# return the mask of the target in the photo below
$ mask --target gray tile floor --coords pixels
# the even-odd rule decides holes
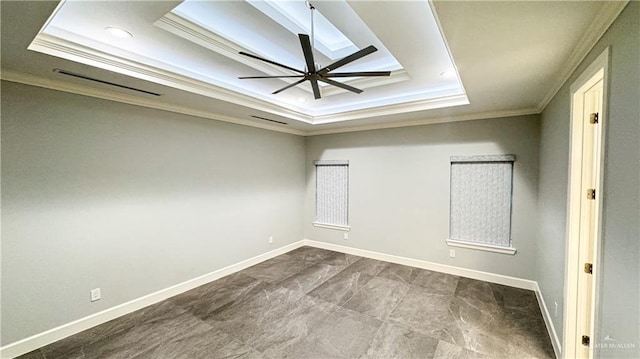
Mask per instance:
[[[30,359],[77,358],[411,358],[554,358],[552,349],[534,292],[310,247],[303,247],[229,276],[47,346],[20,357]]]

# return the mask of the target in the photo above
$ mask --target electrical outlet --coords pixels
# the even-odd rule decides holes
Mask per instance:
[[[268,243],[271,244],[273,243],[273,236],[269,236]]]
[[[95,288],[97,289],[92,289],[90,292],[90,298],[91,302],[93,302],[101,299],[101,292],[100,288]]]
[[[555,306],[554,314],[557,319],[558,316],[558,303],[556,302],[554,302],[554,308]]]
[[[450,249],[449,254],[449,255],[451,258],[455,258],[456,254],[455,255],[455,251],[454,249]]]
[[[344,232],[343,237],[344,240],[348,240],[349,238],[349,234],[348,232]]]

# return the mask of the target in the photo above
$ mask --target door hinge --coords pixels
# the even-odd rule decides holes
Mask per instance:
[[[584,268],[584,272],[590,274],[594,273],[593,272],[593,267],[592,263],[585,263]]]
[[[582,338],[582,345],[587,346],[591,345],[590,344],[590,337],[586,335],[583,335]]]
[[[596,190],[594,189],[588,189],[587,192],[587,196],[586,194],[587,199],[594,200],[596,197]]]
[[[589,120],[590,124],[597,124],[599,121],[599,115],[596,111],[596,113],[591,113],[590,116]]]

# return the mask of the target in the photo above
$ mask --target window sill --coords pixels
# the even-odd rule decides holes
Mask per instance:
[[[495,246],[483,244],[479,244],[457,240],[447,239],[446,241],[449,246],[459,247],[464,248],[479,250],[487,251],[497,253],[512,255],[516,254],[516,248],[511,247],[507,247]]]
[[[316,222],[313,222],[313,226],[322,228],[338,230],[345,231],[350,231],[350,227],[348,226],[344,226],[332,224],[328,224]]]

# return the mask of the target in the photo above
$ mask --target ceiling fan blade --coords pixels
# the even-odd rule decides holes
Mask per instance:
[[[294,83],[288,85],[272,93],[273,94],[277,94],[281,92],[297,85],[305,81],[307,79],[305,78],[302,79]]]
[[[250,76],[238,77],[238,79],[262,79],[281,78],[301,78],[305,76],[303,75],[291,75],[289,76]]]
[[[369,46],[354,53],[323,68],[317,71],[318,73],[322,73],[323,75],[328,72],[336,69],[361,58],[367,55],[377,51],[377,48],[372,45]]]
[[[321,75],[326,78],[329,77],[362,77],[385,76],[390,76],[391,71],[373,71],[369,72],[355,72],[333,73],[328,73]]]
[[[344,89],[358,94],[363,92],[364,91],[343,83],[342,83],[326,78],[321,78],[317,79],[319,80],[337,87],[343,88]]]
[[[306,63],[308,73],[314,73],[316,69],[315,68],[315,63],[313,55],[313,51],[311,45],[309,36],[305,34],[298,34],[302,48]]]
[[[313,94],[314,92],[314,97],[316,100],[321,98],[320,91],[317,81],[317,79],[313,78],[308,79],[310,80],[312,86]]]
[[[285,65],[266,59],[261,57],[244,52],[240,51],[239,54],[245,56],[253,58],[264,62],[284,68],[301,74],[305,74],[305,72]]]

